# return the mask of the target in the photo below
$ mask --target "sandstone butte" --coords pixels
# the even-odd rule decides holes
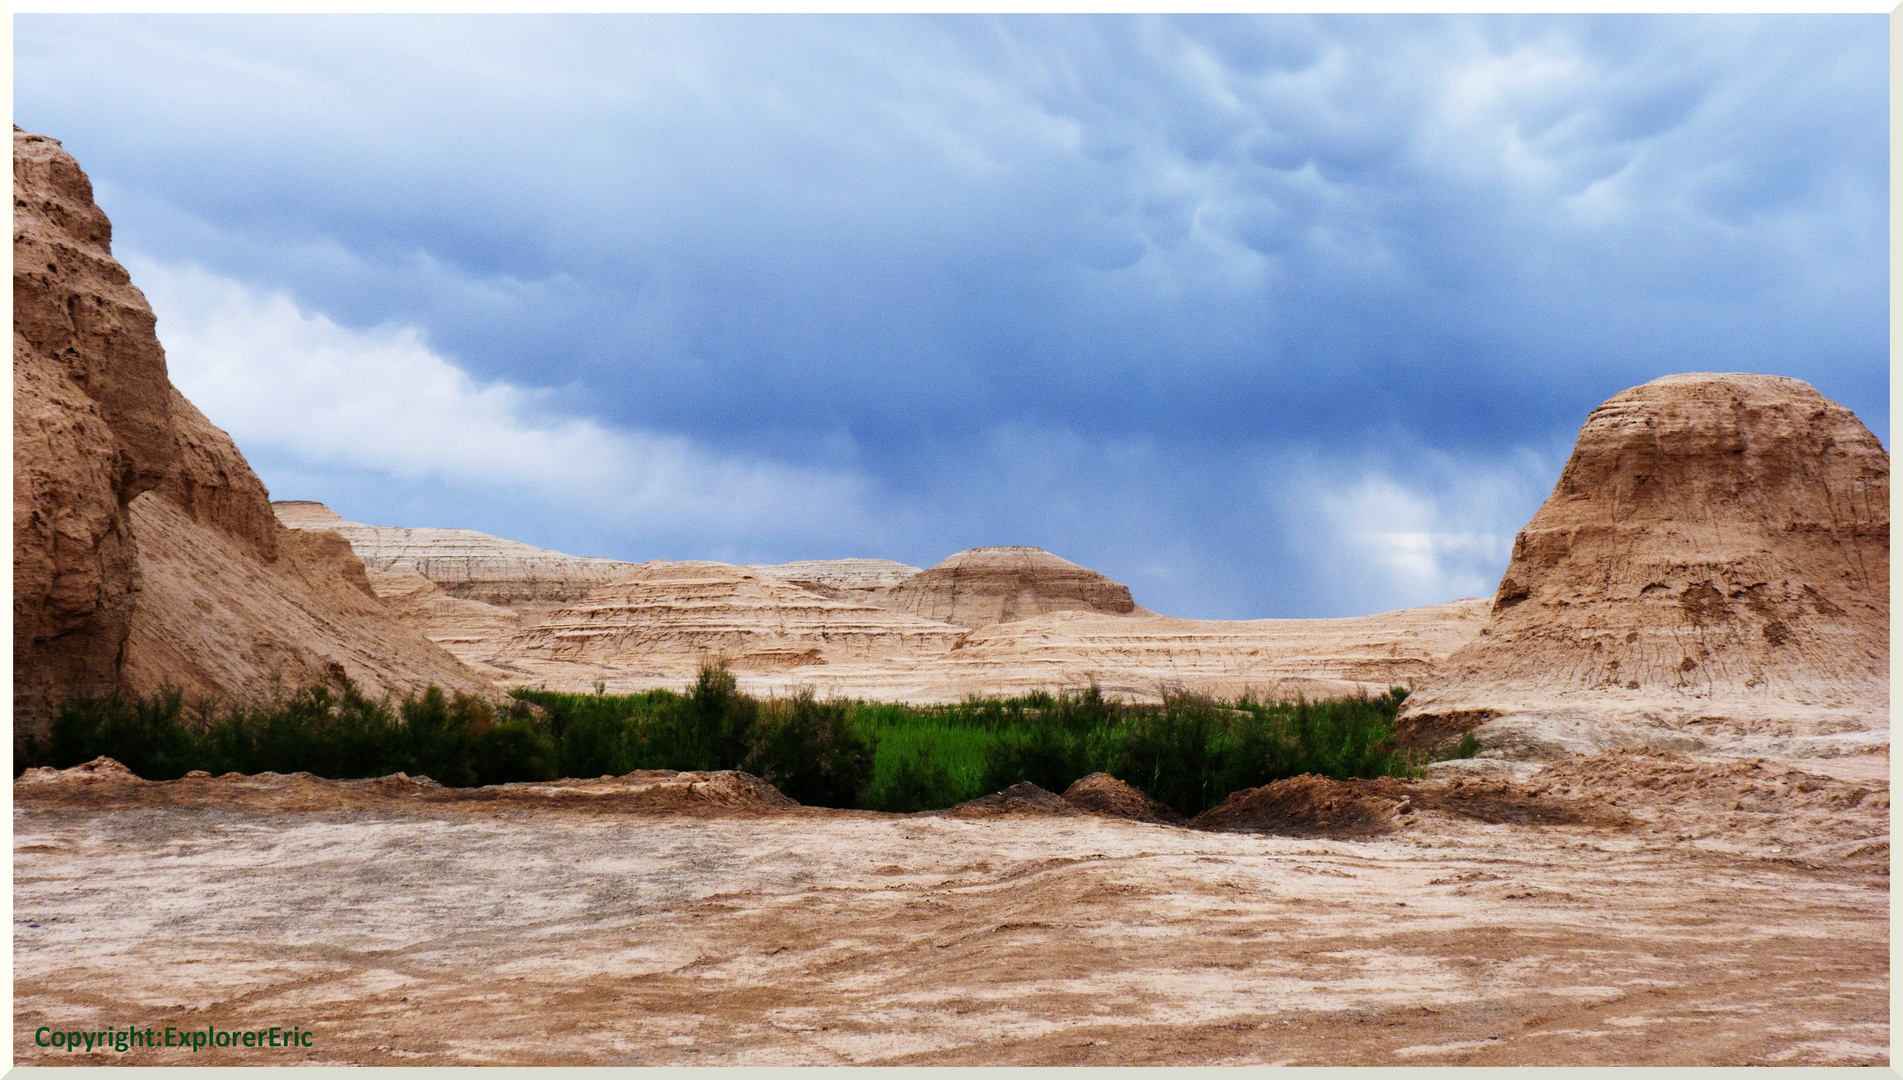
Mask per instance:
[[[65,698],[119,691],[143,695],[170,684],[197,698],[255,702],[271,692],[274,676],[290,687],[352,679],[372,694],[438,685],[454,691],[494,693],[492,685],[396,618],[375,598],[349,545],[336,535],[284,529],[273,514],[265,489],[230,440],[171,386],[150,306],[110,251],[111,225],[93,201],[90,180],[57,141],[14,128],[14,654],[16,739],[44,732],[51,711]]]
[[[1879,441],[1852,413],[1797,379],[1748,374],[1688,374],[1665,377],[1617,394],[1588,415],[1556,488],[1517,539],[1484,628],[1406,703],[1401,728],[1425,739],[1469,729],[1498,756],[1549,758],[1622,746],[1817,757],[1887,748],[1889,703],[1889,460]]]
[[[1129,588],[1102,575],[1035,547],[986,547],[960,552],[888,589],[882,601],[888,607],[942,622],[972,628],[1060,611],[1093,611],[1128,615],[1136,610]]]

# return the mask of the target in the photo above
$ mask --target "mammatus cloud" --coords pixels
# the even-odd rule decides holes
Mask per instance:
[[[863,521],[862,482],[855,477],[709,453],[682,437],[607,427],[593,420],[549,411],[549,392],[501,381],[479,381],[428,346],[420,329],[408,325],[356,330],[302,309],[284,292],[266,292],[207,271],[129,255],[124,261],[153,304],[174,383],[245,449],[277,451],[308,469],[328,467],[384,474],[399,480],[450,482],[466,488],[513,489],[571,513],[609,517],[624,526],[660,521],[668,532],[730,531],[762,537],[839,529]]]

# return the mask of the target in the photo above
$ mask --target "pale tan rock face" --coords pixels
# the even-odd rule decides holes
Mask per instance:
[[[1556,489],[1518,538],[1484,633],[1459,651],[1407,706],[1404,727],[1450,731],[1485,720],[1478,733],[1506,753],[1537,757],[1620,744],[1829,754],[1888,744],[1889,461],[1880,443],[1855,416],[1799,380],[1762,375],[1688,374],[1659,379],[1612,397],[1589,416]]]
[[[493,693],[493,685],[387,614],[370,589],[361,564],[339,538],[291,536],[276,522],[263,485],[228,438],[169,384],[151,310],[109,250],[110,228],[77,164],[52,140],[15,130],[15,734],[43,731],[53,709],[64,698],[119,690],[143,695],[168,684],[201,698],[260,702],[273,692],[273,675],[288,689],[349,676],[376,694],[436,683],[452,690]]]
[[[253,556],[269,563],[279,555],[279,537],[284,531],[272,512],[268,492],[226,433],[215,426],[175,388],[168,385],[168,402],[175,438],[175,466],[156,491],[180,507],[199,525],[220,530],[244,545]]]
[[[1091,611],[1126,615],[1136,610],[1128,588],[1105,576],[1034,547],[989,547],[962,551],[888,589],[879,601],[892,609],[966,627],[977,627],[1060,611]]]
[[[286,501],[272,504],[281,522],[291,528],[330,530],[344,536],[369,571],[409,571],[429,579],[451,596],[538,614],[588,595],[594,588],[620,577],[637,565],[608,559],[580,557],[464,529],[385,527],[347,521],[318,502]]]

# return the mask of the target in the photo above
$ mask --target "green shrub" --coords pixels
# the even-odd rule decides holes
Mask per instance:
[[[475,782],[479,785],[552,780],[561,776],[557,747],[551,735],[539,725],[524,719],[516,719],[502,722],[475,736],[471,748]]]
[[[905,813],[945,808],[986,793],[983,783],[985,750],[992,732],[931,710],[901,705],[863,703],[852,706],[853,723],[875,747],[873,778],[864,806],[870,809]]]
[[[1195,695],[1170,695],[1161,710],[1142,716],[1130,725],[1120,760],[1111,772],[1189,817],[1211,807],[1231,793],[1308,772],[1339,779],[1409,774],[1410,762],[1393,742],[1393,720],[1406,691],[1378,696],[1311,702],[1258,702],[1245,698],[1229,706]]]
[[[690,697],[693,724],[691,738],[693,768],[705,770],[739,769],[748,757],[758,733],[759,705],[757,699],[738,693],[736,680],[723,659],[716,658],[702,664]]]
[[[846,808],[860,806],[868,792],[874,760],[874,749],[849,721],[846,703],[816,701],[810,688],[788,699],[771,702],[758,726],[753,747],[743,763],[746,770],[772,783],[790,798],[806,805]]]
[[[910,813],[947,807],[961,800],[952,795],[953,781],[949,769],[928,751],[916,750],[907,754],[893,756],[890,763],[870,788],[865,808],[898,813]]]

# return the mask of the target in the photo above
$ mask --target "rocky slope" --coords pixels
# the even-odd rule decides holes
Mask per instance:
[[[282,500],[272,506],[283,525],[308,533],[335,532],[364,562],[370,587],[398,618],[489,677],[515,682],[544,669],[562,685],[592,686],[597,662],[607,671],[666,672],[668,678],[690,678],[704,655],[726,654],[742,667],[764,670],[827,662],[815,649],[835,657],[914,648],[917,641],[877,643],[892,627],[912,624],[881,612],[839,613],[874,607],[882,593],[920,570],[885,559],[816,560],[750,567],[704,562],[642,564],[575,556],[469,530],[374,526],[346,520],[319,502]],[[752,582],[711,607],[702,589],[716,578],[727,583]],[[631,577],[648,583],[667,582],[670,592],[616,590],[610,586]],[[955,628],[934,625],[927,651],[942,650],[956,634]],[[616,641],[620,652],[610,658],[608,646],[592,638]],[[619,620],[626,621],[615,633],[595,633]]]
[[[1407,706],[1402,725],[1428,741],[1471,727],[1499,754],[1537,758],[1625,745],[1803,755],[1888,747],[1889,461],[1880,443],[1855,416],[1802,381],[1765,375],[1691,374],[1665,377],[1616,395],[1590,414],[1554,492],[1519,536],[1485,628]]]
[[[150,307],[110,252],[110,227],[83,172],[57,141],[15,129],[15,736],[42,732],[53,708],[67,696],[179,686],[193,696],[255,700],[271,692],[273,675],[289,686],[348,677],[375,693],[434,682],[453,690],[492,692],[493,686],[387,614],[368,590],[360,563],[337,541],[288,535],[273,516],[265,490],[231,442],[170,386]]]
[[[819,560],[750,567],[703,561],[629,563],[579,558],[465,530],[380,527],[346,521],[319,503],[274,503],[279,519],[294,529],[337,532],[363,557],[370,586],[397,617],[498,683],[586,693],[599,683],[615,693],[685,685],[709,657],[725,656],[750,692],[778,693],[803,685],[847,696],[932,702],[1098,684],[1106,691],[1148,701],[1173,688],[1220,695],[1326,696],[1413,685],[1481,628],[1488,605],[1482,599],[1353,619],[1212,622],[1165,618],[1134,605],[1126,586],[1036,548],[990,548],[961,552],[926,570],[882,559]]]
[[[879,602],[892,609],[964,627],[977,627],[1060,611],[1089,611],[1126,615],[1136,610],[1129,589],[1101,574],[1034,547],[987,547],[962,551],[886,590]]]

